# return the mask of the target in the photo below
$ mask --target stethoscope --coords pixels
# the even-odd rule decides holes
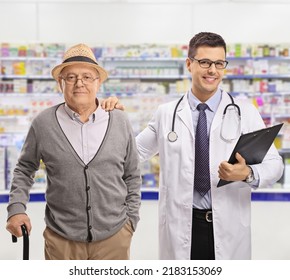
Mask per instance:
[[[241,133],[241,116],[240,107],[236,104],[235,103],[233,97],[228,93],[227,93],[231,100],[231,103],[226,106],[223,112],[221,131],[221,135],[220,135],[223,140],[227,142],[230,142],[237,138]],[[229,127],[224,131],[224,124],[225,118],[227,114],[227,111],[233,109],[236,117],[235,120],[231,119],[232,123],[236,121],[237,121],[236,131],[230,135],[225,136],[223,135],[227,132],[225,131],[230,131]],[[168,133],[167,137],[170,143],[171,142],[175,142],[178,138],[178,136],[174,129],[175,125],[175,123],[176,113],[179,105],[183,99],[184,95],[179,99],[179,100],[176,105],[173,113],[172,124],[172,128],[170,132]],[[232,128],[231,124],[230,128]]]

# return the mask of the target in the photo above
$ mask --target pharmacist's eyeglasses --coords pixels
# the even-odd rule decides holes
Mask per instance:
[[[91,75],[87,74],[82,75],[81,78],[78,78],[78,75],[74,74],[69,74],[65,77],[60,77],[68,84],[74,84],[79,80],[81,80],[83,84],[91,84],[97,79],[99,79],[99,77],[93,78]]]
[[[200,67],[203,68],[207,69],[211,67],[212,64],[215,64],[215,67],[218,69],[225,69],[227,67],[228,63],[228,61],[219,60],[215,61],[214,61],[207,59],[197,59],[190,57],[188,58],[193,61],[197,61],[198,62]]]

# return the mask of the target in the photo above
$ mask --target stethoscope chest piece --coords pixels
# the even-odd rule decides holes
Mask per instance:
[[[176,132],[174,131],[172,131],[168,133],[167,137],[170,142],[175,142],[178,138],[178,136]]]

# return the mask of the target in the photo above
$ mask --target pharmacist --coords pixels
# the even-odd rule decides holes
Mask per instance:
[[[159,153],[160,159],[159,214],[159,253],[161,259],[201,259],[208,260],[251,259],[251,189],[272,186],[283,174],[283,162],[273,144],[261,164],[248,166],[243,157],[236,153],[237,164],[229,164],[227,161],[240,135],[266,127],[257,109],[251,104],[237,100],[232,100],[228,94],[218,87],[224,75],[224,69],[227,65],[226,57],[226,44],[220,35],[207,32],[200,32],[190,40],[186,66],[192,78],[191,88],[183,98],[160,106],[148,126],[136,138],[139,155],[142,161],[146,160]],[[234,103],[240,107],[232,106],[228,111],[227,120],[223,122],[223,113],[227,105]],[[220,179],[233,182],[218,188],[217,185]],[[114,105],[109,102],[103,106],[109,109]]]

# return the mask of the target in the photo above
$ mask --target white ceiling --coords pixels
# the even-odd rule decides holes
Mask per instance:
[[[104,3],[102,4],[111,3],[138,3],[143,4],[141,3],[147,4],[145,3],[158,4],[165,4],[169,3],[172,4],[174,3],[179,4],[183,3],[186,4],[203,3],[201,4],[208,3],[247,3],[252,4],[250,3],[271,4],[290,4],[290,0],[0,0],[0,3],[9,3],[13,2],[24,3],[43,3],[43,2],[47,3],[51,2],[64,3],[81,3],[79,2],[88,3]]]
[[[226,3],[230,2],[237,3],[262,3],[260,4],[267,3],[271,3],[275,4],[280,3],[290,3],[290,0],[117,0],[119,1],[113,0],[98,0],[96,1],[105,2],[115,2],[134,3],[207,3]]]

